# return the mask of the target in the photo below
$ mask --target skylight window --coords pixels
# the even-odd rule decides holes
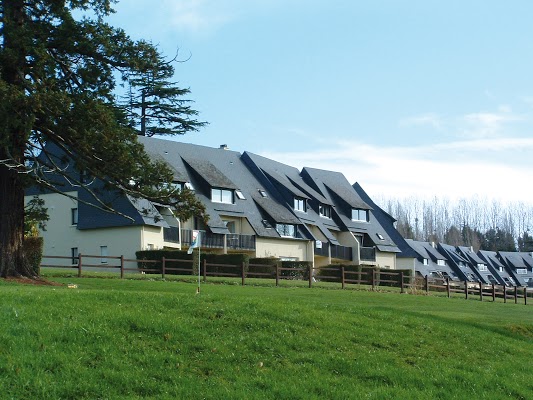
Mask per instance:
[[[322,217],[331,219],[331,205],[321,204],[319,206],[319,215]]]
[[[191,182],[186,182],[184,185],[184,187],[192,191],[195,191],[195,189]]]
[[[267,197],[268,197],[267,193],[265,193],[267,192],[261,189],[258,189],[259,192],[261,196],[266,198]]]
[[[243,193],[239,190],[235,190],[235,194],[237,198],[241,200],[245,200],[245,197]]]
[[[376,234],[378,238],[378,239],[383,240],[385,240],[384,236],[382,234],[378,233]]]

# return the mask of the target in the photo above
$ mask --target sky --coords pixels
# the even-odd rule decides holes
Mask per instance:
[[[177,54],[176,79],[180,86],[190,88],[199,119],[210,124],[199,132],[179,136],[173,140],[213,147],[226,143],[231,150],[259,154],[298,168],[311,167],[342,172],[351,183],[358,182],[370,196],[431,198],[444,196],[453,199],[476,196],[482,199],[533,203],[533,2],[529,0],[438,0],[121,0],[115,7],[116,13],[108,20],[112,25],[123,28],[134,39],[148,39],[170,58]]]

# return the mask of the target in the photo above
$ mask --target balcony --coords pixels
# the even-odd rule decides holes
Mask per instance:
[[[339,245],[333,245],[332,243],[331,248],[331,258],[333,258],[351,261],[352,259],[352,249],[353,248]]]
[[[317,256],[329,257],[329,248],[330,244],[326,242],[322,242],[321,247],[319,248],[316,247],[316,243],[315,242],[315,247],[314,254]]]
[[[216,248],[223,249],[225,236],[226,236],[226,248],[234,250],[256,250],[255,235],[228,234],[228,235],[208,233],[204,231],[200,231],[200,242],[201,248]],[[192,239],[192,230],[181,229],[182,239],[182,245],[186,247],[191,245]]]
[[[360,260],[363,261],[376,261],[375,247],[360,247]]]
[[[239,250],[255,250],[256,246],[255,239],[255,235],[230,234],[226,235],[226,244],[228,249]]]

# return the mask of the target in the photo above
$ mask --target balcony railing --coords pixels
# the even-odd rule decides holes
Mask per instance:
[[[332,243],[331,248],[331,258],[334,258],[351,261],[352,259],[352,249],[353,248],[339,245],[333,245]]]
[[[227,248],[237,250],[255,250],[256,246],[255,235],[230,234],[226,235],[226,242]]]
[[[226,245],[228,249],[237,250],[256,250],[255,235],[228,234],[226,238]],[[202,248],[224,248],[224,234],[214,234],[201,231],[200,236],[200,244]],[[192,239],[192,230],[183,229],[181,230],[182,238],[182,245],[186,246],[190,246]]]
[[[326,242],[322,242],[321,247],[316,247],[316,242],[315,245],[315,249],[314,251],[315,255],[326,257],[330,256],[329,255],[329,248],[330,244]]]
[[[164,226],[163,231],[164,242],[176,243],[180,243],[180,231],[178,227],[173,227],[165,228]]]
[[[376,261],[375,247],[360,247],[360,260],[365,261]]]

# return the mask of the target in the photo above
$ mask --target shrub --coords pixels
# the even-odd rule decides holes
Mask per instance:
[[[306,261],[282,261],[280,265],[284,268],[290,268],[294,269],[293,271],[289,270],[282,270],[280,275],[285,277],[289,277],[292,279],[296,279],[307,280],[309,277],[309,267],[312,266],[312,262]]]
[[[33,272],[35,276],[40,276],[40,266],[42,258],[43,246],[43,237],[29,236],[24,239],[23,254],[24,262],[28,268]]]

